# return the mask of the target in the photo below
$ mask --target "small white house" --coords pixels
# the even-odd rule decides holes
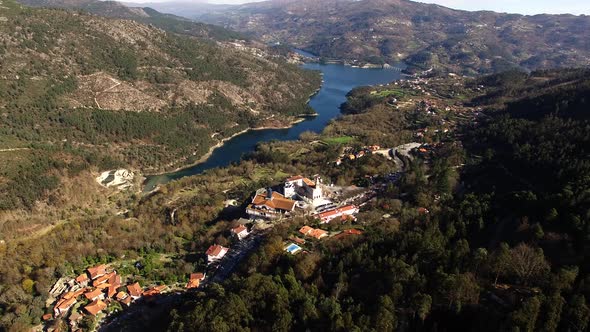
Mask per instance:
[[[246,226],[242,225],[236,227],[231,230],[234,235],[240,240],[244,239],[245,238],[250,234]]]
[[[208,263],[211,263],[215,261],[219,260],[224,257],[227,253],[229,249],[220,245],[211,245],[206,252]]]

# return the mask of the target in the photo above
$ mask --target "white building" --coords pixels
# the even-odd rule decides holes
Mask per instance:
[[[249,235],[248,228],[243,225],[241,225],[237,227],[232,229],[232,233],[240,240],[244,239],[245,238]]]
[[[220,245],[211,245],[206,252],[208,263],[212,263],[213,262],[219,260],[224,257],[227,253],[229,249]]]
[[[308,202],[313,205],[316,205],[323,201],[323,196],[322,185],[320,177],[316,176],[314,181],[300,175],[289,178],[286,180],[283,189],[284,197],[293,199],[298,197]]]

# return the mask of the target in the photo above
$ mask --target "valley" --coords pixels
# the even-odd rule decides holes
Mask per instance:
[[[0,331],[586,331],[590,326],[590,246],[590,152],[588,16],[503,14],[491,12],[469,12],[404,0],[282,0],[236,5],[174,3],[132,4],[93,0],[0,0]]]

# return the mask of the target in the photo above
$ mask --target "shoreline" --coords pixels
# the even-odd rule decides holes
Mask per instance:
[[[161,176],[170,173],[175,173],[181,171],[185,169],[191,168],[205,162],[209,159],[215,150],[221,147],[229,140],[235,137],[245,133],[249,131],[256,131],[270,129],[288,129],[299,123],[305,121],[307,117],[316,117],[319,115],[316,113],[312,114],[298,115],[296,119],[292,121],[288,124],[283,126],[266,126],[251,128],[247,128],[222,139],[217,143],[209,148],[208,152],[203,155],[195,162],[178,167],[172,170],[155,173],[143,173],[144,183],[148,177]]]

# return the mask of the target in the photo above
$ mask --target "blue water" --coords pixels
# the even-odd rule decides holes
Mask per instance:
[[[390,69],[364,69],[335,64],[322,65],[317,63],[303,64],[304,69],[318,70],[323,73],[323,84],[319,92],[311,98],[309,104],[319,115],[315,117],[310,117],[288,129],[275,129],[253,130],[246,132],[226,141],[224,145],[214,150],[211,156],[203,163],[174,172],[146,177],[144,191],[150,191],[158,185],[187,176],[199,174],[211,168],[228,166],[233,162],[238,162],[243,154],[254,151],[257,143],[275,140],[284,141],[298,139],[301,133],[308,131],[320,133],[329,121],[340,115],[340,105],[346,101],[346,94],[355,87],[367,85],[384,84],[401,78],[401,72]],[[297,51],[309,57],[314,55],[301,51]]]

